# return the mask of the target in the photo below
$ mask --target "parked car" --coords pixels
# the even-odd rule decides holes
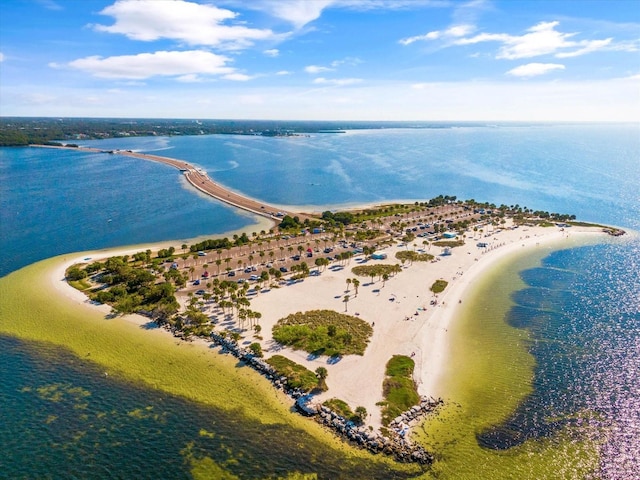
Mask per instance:
[[[193,285],[200,285],[200,280],[198,279],[194,281],[193,280]]]
[[[236,275],[235,271],[229,271],[228,274],[229,277],[232,277]]]
[[[284,273],[288,272],[288,269],[287,268],[283,266],[284,267],[280,267],[280,272]]]

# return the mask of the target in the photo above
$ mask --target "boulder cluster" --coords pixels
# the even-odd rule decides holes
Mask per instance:
[[[419,445],[410,443],[404,434],[392,429],[393,436],[386,436],[355,424],[323,405],[318,408],[316,417],[317,421],[330,428],[343,437],[363,448],[365,448],[373,453],[383,453],[394,457],[398,462],[412,462],[424,464],[431,464],[434,459],[433,455]],[[428,403],[433,405],[432,409],[439,404],[435,401]]]
[[[313,417],[320,423],[335,431],[339,436],[353,443],[374,453],[382,453],[392,456],[397,460],[403,462],[414,462],[424,464],[432,464],[434,456],[419,445],[412,444],[406,437],[409,423],[419,419],[439,406],[443,400],[423,397],[420,404],[413,407],[397,417],[390,423],[389,427],[390,436],[386,436],[354,423],[323,405],[319,406],[310,403],[311,396],[299,389],[290,387],[286,377],[279,374],[274,368],[261,358],[257,357],[251,350],[239,346],[236,341],[213,332],[211,336],[213,343],[220,346],[224,352],[229,353],[253,368],[270,380],[275,387],[283,391],[295,400],[295,408],[304,415]]]
[[[214,344],[219,345],[222,349],[223,353],[229,353],[240,360],[244,362],[258,372],[266,377],[277,389],[282,390],[295,400],[305,394],[301,389],[289,386],[287,377],[281,375],[270,365],[266,361],[259,357],[252,351],[246,348],[239,346],[237,342],[231,338],[227,338],[212,331],[211,338]]]

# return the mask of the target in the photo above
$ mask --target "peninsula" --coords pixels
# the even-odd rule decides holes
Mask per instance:
[[[276,387],[297,398],[302,411],[317,415],[319,420],[375,451],[387,449],[401,459],[413,458],[429,463],[432,457],[426,452],[409,450],[409,432],[447,396],[447,379],[456,320],[474,282],[502,258],[522,252],[568,246],[579,237],[603,235],[603,227],[578,224],[571,216],[465,201],[441,195],[428,201],[370,207],[344,212],[305,216],[319,226],[307,229],[298,223],[252,234],[195,243],[89,253],[69,257],[51,273],[51,284],[73,302],[141,326],[151,320],[178,338],[206,346],[216,344],[269,377]],[[196,167],[179,160],[131,152],[121,153],[136,158],[161,162],[182,170],[195,188],[228,203],[276,221],[281,216],[272,214],[272,207],[225,190]],[[326,345],[310,349],[302,345],[287,347],[275,333],[283,320],[295,314],[325,317],[324,327],[308,323],[303,328],[313,336],[325,336]],[[394,401],[386,381],[394,358],[406,363],[409,381],[403,393],[413,404]],[[364,332],[364,351],[349,355],[329,337],[342,337],[348,345]],[[362,323],[345,333],[338,311]]]

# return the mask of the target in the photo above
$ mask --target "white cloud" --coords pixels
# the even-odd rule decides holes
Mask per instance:
[[[561,64],[543,63],[531,63],[519,66],[506,72],[509,75],[520,77],[529,77],[543,75],[555,70],[564,70],[565,66]]]
[[[0,54],[0,62],[3,62],[5,59],[5,57],[3,53],[1,51]]]
[[[406,38],[399,41],[400,44],[405,45],[409,45],[418,41],[430,41],[440,39],[446,40],[447,39],[453,39],[466,36],[476,30],[473,25],[465,24],[461,24],[459,25],[455,25],[443,31],[432,31],[425,34]]]
[[[554,55],[558,58],[567,58],[579,56],[599,50],[609,46],[612,42],[612,38],[601,40],[595,40],[587,42],[580,42],[579,44],[583,46],[577,50],[570,52],[561,52]]]
[[[282,76],[287,75],[291,75],[292,72],[286,70],[283,70],[276,72],[276,75]]]
[[[191,45],[203,45],[230,48],[242,48],[252,45],[255,40],[272,39],[278,37],[270,30],[254,29],[238,24],[226,25],[222,23],[236,19],[236,13],[207,4],[200,4],[182,0],[163,1],[151,0],[119,0],[99,13],[115,18],[115,23],[109,26],[103,25],[92,25],[97,31],[124,35],[133,40],[150,41],[161,39],[171,39]]]
[[[318,74],[324,72],[333,71],[334,69],[333,68],[315,65],[310,65],[306,67],[305,67],[304,71],[310,74]]]
[[[356,84],[362,82],[362,79],[356,78],[332,79],[328,79],[321,77],[317,77],[319,78],[314,79],[313,84],[323,84],[328,85],[343,86]]]
[[[223,78],[229,80],[236,81],[240,81],[242,82],[250,80],[252,77],[248,75],[239,73],[229,73],[231,74],[224,75]]]
[[[118,78],[139,80],[157,76],[179,76],[184,79],[186,75],[204,74],[209,75],[228,75],[235,73],[233,68],[227,66],[229,58],[204,51],[197,50],[193,51],[160,51],[153,53],[146,53],[135,55],[116,56],[103,58],[98,56],[92,56],[79,59],[69,62],[68,66],[77,69],[88,72],[97,77],[108,78]],[[54,68],[60,66],[55,64],[49,64]]]
[[[180,76],[176,77],[176,80],[180,82],[187,83],[199,83],[203,81],[203,78],[195,74],[187,74]]]
[[[270,57],[278,57],[280,52],[279,51],[278,49],[269,49],[262,52],[266,55]]]
[[[593,40],[574,40],[578,33],[564,33],[555,29],[559,24],[558,20],[550,22],[541,22],[527,29],[525,35],[511,35],[507,33],[480,33],[473,36],[469,36],[475,29],[474,25],[466,24],[455,25],[445,30],[428,32],[427,34],[405,38],[398,41],[403,45],[408,45],[420,41],[442,41],[444,46],[463,45],[471,45],[486,42],[497,42],[502,44],[497,53],[495,58],[514,60],[552,54],[559,58],[575,57],[611,47],[612,38]]]
[[[345,9],[357,11],[411,9],[425,7],[445,7],[450,5],[449,0],[250,0],[234,0],[233,4],[242,4],[243,7],[265,12],[270,15],[290,23],[298,30],[321,17],[323,11],[329,8],[340,9]]]
[[[324,9],[336,3],[336,0],[252,0],[247,3],[246,7],[264,11],[273,16],[284,20],[290,23],[299,29],[320,17]]]
[[[611,38],[603,40],[585,40],[577,41],[571,40],[578,33],[563,33],[556,30],[560,22],[554,21],[552,22],[541,22],[528,29],[524,35],[515,36],[504,33],[482,33],[473,37],[457,39],[454,44],[458,45],[467,45],[490,41],[495,41],[503,44],[495,57],[499,59],[520,59],[552,54],[560,58],[577,56],[596,51],[608,46],[611,42]]]

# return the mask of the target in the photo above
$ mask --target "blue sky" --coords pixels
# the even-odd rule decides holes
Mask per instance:
[[[49,116],[360,120],[524,120],[640,121],[640,0],[138,0],[3,0],[0,6],[0,116]]]

